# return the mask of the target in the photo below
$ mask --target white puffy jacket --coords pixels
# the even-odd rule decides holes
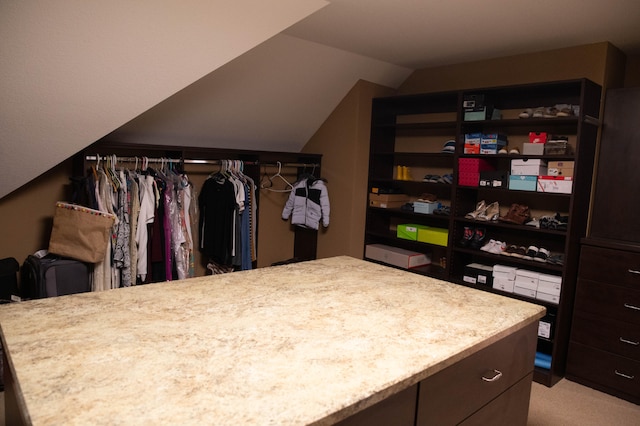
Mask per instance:
[[[320,179],[307,178],[301,180],[295,184],[286,203],[281,217],[286,220],[291,216],[292,224],[303,227],[317,230],[321,219],[324,227],[328,227],[329,223],[330,206],[327,188],[323,181]]]

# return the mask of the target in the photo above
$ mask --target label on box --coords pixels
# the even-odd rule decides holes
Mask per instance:
[[[537,191],[539,192],[558,193],[571,194],[572,190],[573,178],[570,176],[539,176],[537,183]]]
[[[532,143],[544,144],[547,140],[547,133],[545,132],[530,132],[529,135],[529,142]]]
[[[547,322],[541,320],[539,321],[538,330],[538,336],[540,337],[549,339],[551,335],[551,324]]]

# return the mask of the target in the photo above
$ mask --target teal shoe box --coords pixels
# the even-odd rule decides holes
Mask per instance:
[[[537,176],[525,175],[510,175],[509,180],[509,190],[533,191],[537,191]]]

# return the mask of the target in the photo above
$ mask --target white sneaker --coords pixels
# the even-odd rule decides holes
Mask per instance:
[[[506,242],[496,241],[494,245],[490,248],[489,252],[493,254],[502,254],[506,249]]]

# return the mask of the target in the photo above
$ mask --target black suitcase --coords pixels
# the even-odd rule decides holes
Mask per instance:
[[[19,269],[19,264],[15,258],[6,258],[0,260],[0,303],[8,303],[12,301],[14,296],[18,296],[18,288],[17,273]]]
[[[35,299],[87,292],[91,291],[93,265],[76,260],[57,256],[49,254],[43,257],[37,257],[33,255],[29,255],[21,267],[20,291],[22,299]]]

